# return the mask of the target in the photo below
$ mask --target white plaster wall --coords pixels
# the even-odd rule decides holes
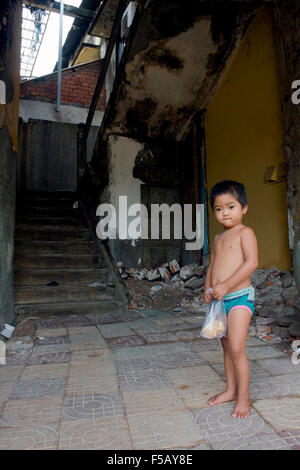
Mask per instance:
[[[141,143],[126,137],[112,135],[109,138],[108,143],[111,160],[110,161],[110,171],[109,202],[115,207],[117,218],[117,223],[119,226],[119,219],[122,224],[128,222],[127,226],[135,217],[126,217],[124,218],[122,214],[119,214],[119,196],[127,196],[127,204],[128,208],[133,204],[141,203],[141,188],[142,181],[133,177],[133,170],[136,156],[143,147]]]
[[[88,114],[88,108],[82,108],[77,106],[65,105],[61,105],[61,112],[56,112],[56,104],[40,101],[26,100],[22,99],[19,103],[19,116],[26,122],[30,119],[46,120],[50,121],[74,124],[77,124],[85,122]],[[100,126],[104,113],[101,111],[96,111],[94,117],[92,124],[94,126]]]

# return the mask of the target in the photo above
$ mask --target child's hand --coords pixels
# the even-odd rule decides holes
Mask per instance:
[[[204,300],[207,305],[212,299],[212,292],[211,288],[207,288],[204,293]]]
[[[211,292],[212,297],[216,299],[216,300],[220,300],[228,293],[228,289],[226,284],[225,283],[221,283],[214,286]]]

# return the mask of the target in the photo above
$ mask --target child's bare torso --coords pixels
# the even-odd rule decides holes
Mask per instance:
[[[211,276],[212,285],[213,287],[217,284],[224,282],[244,263],[244,256],[241,243],[241,232],[246,226],[241,224],[240,225],[227,230],[223,233],[218,235],[215,239],[214,244],[214,259],[212,267]],[[251,279],[249,277],[233,287],[230,291],[231,293],[251,285]]]

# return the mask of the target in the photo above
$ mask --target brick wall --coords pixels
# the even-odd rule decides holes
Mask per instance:
[[[62,70],[61,100],[61,104],[70,105],[89,108],[101,67],[101,60],[76,66]],[[57,72],[23,82],[20,86],[20,99],[26,99],[43,101],[55,103],[57,99],[56,95],[57,91]],[[103,87],[97,105],[97,110],[104,111],[105,107],[105,91]]]

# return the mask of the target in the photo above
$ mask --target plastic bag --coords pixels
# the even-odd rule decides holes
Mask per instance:
[[[225,307],[223,300],[219,301],[214,298],[209,304],[205,319],[200,334],[203,337],[209,339],[214,339],[221,338],[226,336],[227,330],[227,319]]]

